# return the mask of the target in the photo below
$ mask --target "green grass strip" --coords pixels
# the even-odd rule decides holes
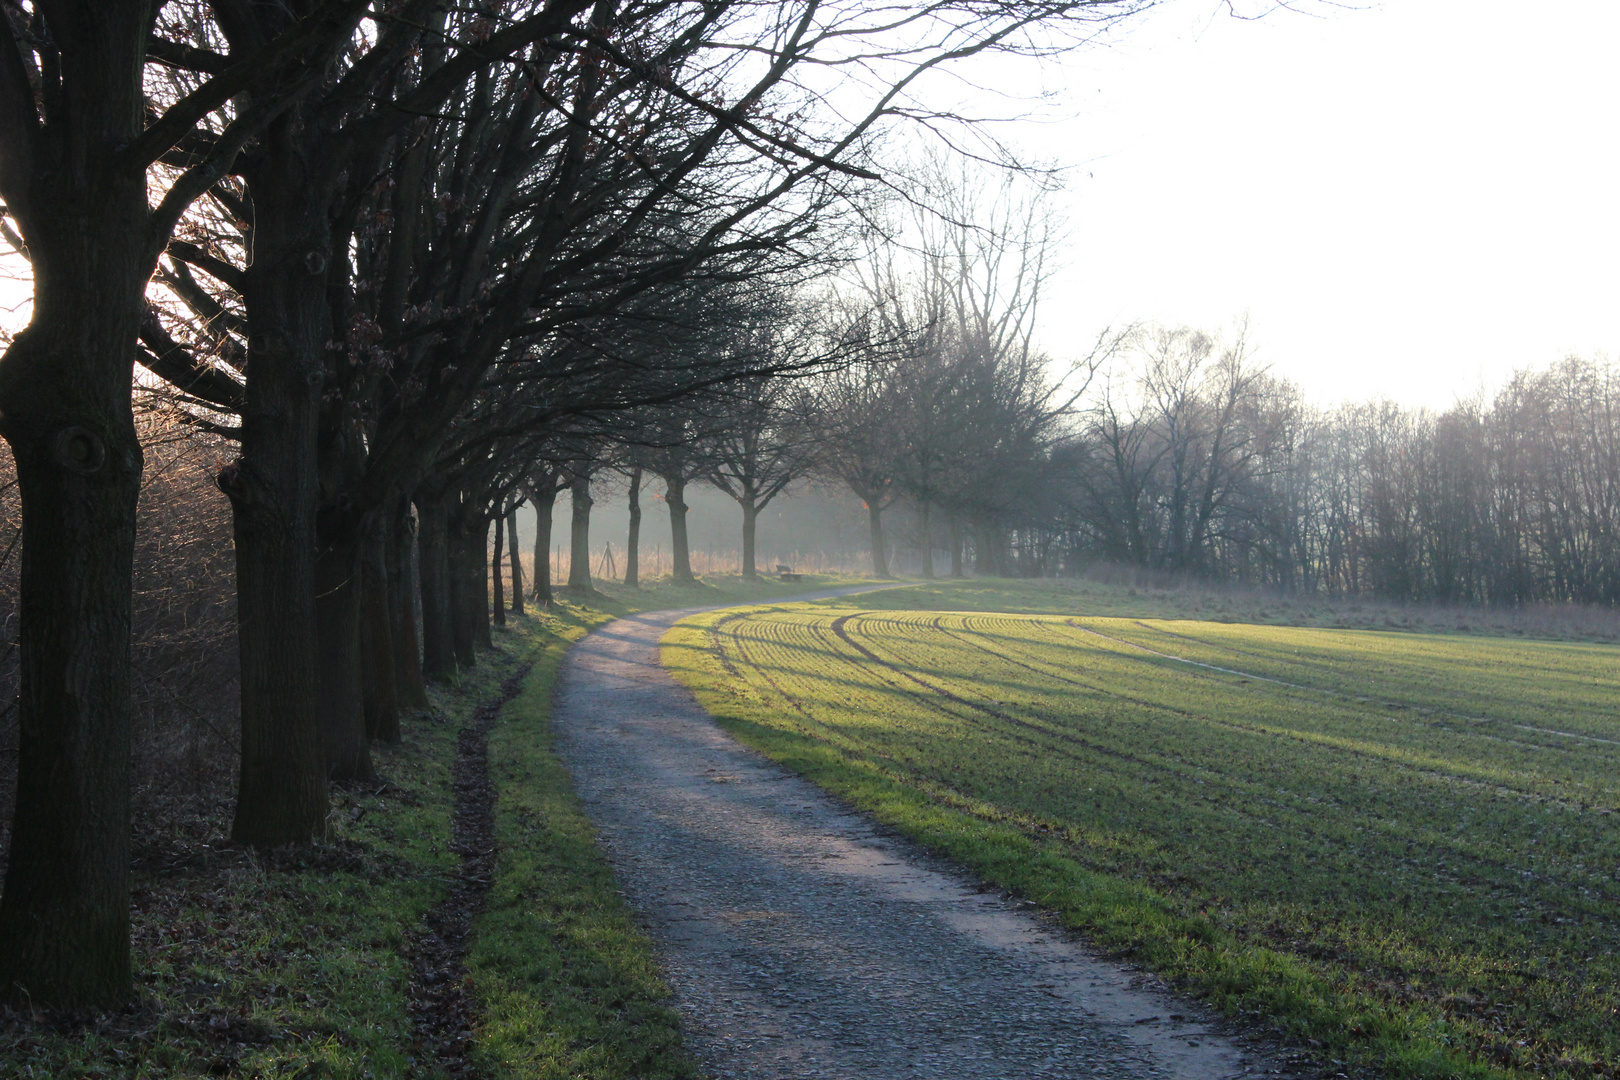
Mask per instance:
[[[384,786],[376,792],[335,792],[326,842],[261,858],[211,840],[228,827],[230,804],[222,802],[194,836],[170,838],[161,865],[136,874],[133,884],[136,1003],[76,1027],[0,1026],[0,1076],[47,1080],[198,1080],[219,1076],[314,1080],[427,1080],[406,995],[411,970],[401,952],[429,910],[442,899],[457,863],[449,844],[454,797],[450,775],[457,733],[478,703],[493,695],[519,660],[537,661],[520,695],[507,705],[490,739],[490,770],[498,792],[499,871],[467,962],[486,1019],[473,1051],[490,1077],[676,1078],[698,1075],[679,1048],[679,1032],[650,944],[636,928],[550,745],[550,694],[567,645],[613,617],[641,610],[755,601],[845,582],[810,577],[799,583],[712,578],[710,584],[591,594],[495,631],[502,654],[487,654],[453,685],[429,687],[437,716],[406,721],[401,746],[372,749]]]
[[[414,1031],[405,992],[410,969],[400,950],[441,896],[456,862],[448,843],[453,798],[449,773],[456,731],[478,700],[496,689],[499,671],[488,663],[456,687],[429,690],[444,720],[408,722],[401,747],[374,747],[374,760],[388,784],[378,792],[335,792],[326,842],[311,847],[278,851],[264,857],[199,841],[177,851],[173,866],[136,875],[134,883],[133,953],[139,986],[133,1007],[69,1029],[16,1028],[0,1033],[0,1073],[8,1077],[61,1080],[107,1077],[174,1080],[223,1076],[358,1080],[412,1076]],[[226,804],[215,827],[229,824]]]
[[[637,611],[750,601],[846,583],[808,576],[801,583],[722,581],[718,584],[602,593],[579,604],[559,604],[536,618],[513,620],[510,631],[536,663],[521,692],[503,711],[489,739],[489,769],[497,794],[498,870],[485,913],[477,920],[468,965],[484,1018],[474,1051],[485,1075],[502,1080],[630,1080],[669,1080],[699,1077],[696,1066],[681,1048],[678,1016],[666,1003],[668,995],[651,943],[635,924],[553,746],[550,709],[559,666],[569,646],[610,619]]]
[[[612,616],[602,612],[559,607],[537,619],[523,619],[512,624],[537,662],[518,697],[506,706],[489,739],[489,769],[497,794],[496,833],[500,852],[498,872],[484,914],[475,922],[475,941],[467,962],[484,1016],[475,1051],[485,1074],[501,1078],[685,1078],[699,1075],[680,1047],[678,1017],[664,1002],[668,994],[649,943],[617,893],[615,879],[597,847],[595,833],[574,796],[571,781],[552,748],[550,704],[559,664],[569,645]]]

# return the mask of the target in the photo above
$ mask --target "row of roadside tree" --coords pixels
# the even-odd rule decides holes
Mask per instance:
[[[32,317],[0,359],[0,432],[13,450],[21,513],[17,800],[0,909],[0,995],[41,1005],[103,1005],[129,997],[129,837],[132,566],[144,460],[132,398],[151,393],[179,421],[232,447],[216,478],[232,518],[241,716],[233,839],[263,848],[321,837],[331,784],[370,777],[369,743],[396,738],[401,711],[422,702],[422,679],[453,670],[483,584],[484,536],[538,462],[567,459],[566,442],[617,416],[665,406],[735,381],[830,367],[876,338],[859,319],[783,355],[753,346],[750,328],[775,319],[800,286],[855,254],[852,238],[886,181],[879,150],[914,123],[960,124],[932,72],[984,53],[1049,54],[1140,5],[1134,0],[1004,0],[886,5],[575,0],[277,0],[105,0],[92,4],[23,0],[0,7],[0,186],[7,237],[31,265]],[[419,551],[421,624],[415,622],[406,552]]]

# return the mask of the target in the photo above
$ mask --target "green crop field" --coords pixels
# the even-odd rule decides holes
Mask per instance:
[[[897,827],[1062,914],[1072,925],[1203,994],[1221,1009],[1275,1026],[1329,1060],[1401,1076],[1620,1076],[1620,714],[1620,646],[1441,634],[1101,616],[1080,597],[976,586],[900,589],[828,602],[716,612],[681,624],[666,640],[666,662],[735,733]],[[995,612],[996,600],[1045,613]]]

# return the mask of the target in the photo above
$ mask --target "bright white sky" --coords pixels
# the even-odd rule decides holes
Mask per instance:
[[[1620,355],[1620,3],[1610,0],[1556,0],[1530,5],[1494,0],[1397,0],[1350,9],[1316,6],[1244,22],[1216,12],[1213,0],[1184,0],[1153,10],[1113,36],[1111,47],[1086,49],[1041,73],[1046,88],[1062,90],[1065,120],[1019,126],[1011,141],[1076,166],[1066,197],[1072,238],[1040,327],[1047,349],[1062,359],[1106,325],[1148,320],[1218,329],[1247,313],[1260,358],[1323,404],[1373,396],[1442,407],[1482,387],[1492,391],[1513,368],[1544,365],[1571,353]]]
[[[1323,404],[1375,396],[1440,407],[1483,388],[1491,391],[1516,367],[1544,365],[1571,353],[1620,355],[1620,4],[1613,0],[1553,0],[1531,5],[1500,0],[1397,0],[1336,8],[1312,0],[1249,22],[1225,15],[1216,0],[1172,0],[1056,65],[972,69],[976,78],[1017,94],[1056,91],[1060,120],[1007,125],[1001,134],[1017,146],[1075,167],[1065,199],[1072,235],[1040,325],[1046,348],[1061,360],[1079,354],[1102,327],[1144,320],[1220,329],[1247,313],[1260,359]],[[26,299],[15,284],[0,283],[0,309]]]

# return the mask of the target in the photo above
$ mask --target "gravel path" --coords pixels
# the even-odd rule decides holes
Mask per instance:
[[[658,944],[691,1049],[712,1077],[763,1080],[786,1078],[1179,1078],[1205,1080],[1286,1072],[1262,1051],[1217,1032],[1197,1005],[1174,997],[1143,976],[1092,954],[1034,911],[1001,897],[902,840],[885,834],[814,786],[731,740],[658,663],[657,642],[667,628],[693,610],[639,615],[613,622],[576,645],[565,661],[554,712],[559,748],[627,893]]]

